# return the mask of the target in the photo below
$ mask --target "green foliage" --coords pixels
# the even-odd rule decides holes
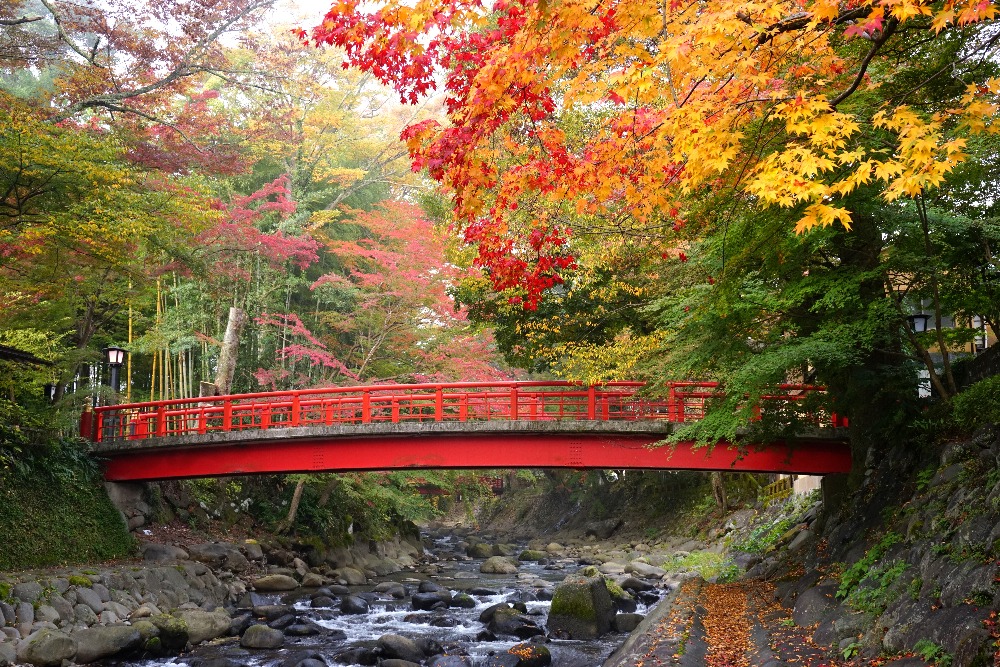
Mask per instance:
[[[950,667],[953,657],[941,647],[932,641],[927,639],[921,639],[914,645],[913,649],[914,653],[918,654],[926,661],[940,667]]]
[[[861,582],[870,576],[876,563],[884,557],[891,547],[904,541],[902,536],[895,532],[889,531],[879,541],[867,551],[863,557],[844,570],[840,578],[840,584],[836,596],[840,599],[848,598]],[[895,573],[897,578],[899,573]]]
[[[924,491],[928,488],[931,481],[936,473],[936,468],[932,467],[920,471],[916,477],[916,487],[917,491],[922,493]]]
[[[899,579],[908,566],[906,562],[899,560],[888,566],[875,566],[864,578],[859,585],[853,588],[847,596],[848,603],[857,610],[869,613],[875,616],[880,615],[885,609],[889,601],[889,593],[891,588]]]
[[[1000,424],[1000,376],[995,376],[977,382],[956,396],[953,401],[954,417],[955,421],[963,428],[971,431],[985,424]]]
[[[734,576],[733,565],[726,563],[725,555],[706,551],[696,551],[680,556],[673,556],[662,564],[664,568],[670,571],[691,571],[695,572],[704,579],[719,578],[724,574],[728,577]],[[735,572],[738,573],[738,567]]]
[[[862,646],[859,642],[852,642],[841,650],[842,657],[846,660],[850,660],[856,657],[859,653]]]
[[[117,509],[112,505],[102,485],[96,463],[77,441],[56,441],[23,449],[9,468],[0,471],[0,534],[5,535],[5,546],[0,551],[0,571],[72,563],[91,562],[124,557],[134,552],[135,544]]]

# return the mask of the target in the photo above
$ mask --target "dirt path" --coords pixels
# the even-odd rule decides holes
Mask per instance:
[[[654,667],[669,665],[681,667],[846,667],[846,662],[829,656],[827,651],[811,642],[811,629],[798,628],[791,623],[789,610],[783,608],[775,601],[773,585],[764,582],[750,581],[727,584],[712,584],[690,579],[647,618],[639,632],[607,661],[603,667]]]

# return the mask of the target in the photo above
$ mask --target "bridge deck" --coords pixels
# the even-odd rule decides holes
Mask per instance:
[[[98,408],[95,423],[81,425],[95,438],[95,451],[107,459],[105,470],[108,481],[145,480],[242,474],[430,468],[615,468],[717,470],[819,474],[849,471],[851,461],[842,419],[813,419],[814,428],[791,441],[739,449],[727,441],[703,448],[690,441],[657,447],[678,424],[702,417],[706,401],[719,396],[713,384],[674,383],[666,400],[636,397],[637,382],[598,388],[558,383],[507,383],[489,385],[466,383],[459,385],[397,385],[194,399]],[[785,385],[780,394],[764,398],[768,409],[795,410],[816,388]]]

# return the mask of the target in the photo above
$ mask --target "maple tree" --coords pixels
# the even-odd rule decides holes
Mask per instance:
[[[988,59],[997,38],[986,27],[997,15],[994,4],[973,2],[870,1],[844,4],[833,0],[747,4],[577,0],[558,2],[503,1],[487,7],[470,0],[425,0],[412,5],[393,1],[373,9],[353,0],[341,0],[307,36],[314,41],[344,47],[351,62],[396,87],[404,99],[415,100],[435,86],[437,73],[444,68],[449,126],[425,120],[404,132],[417,168],[425,168],[453,192],[457,222],[498,288],[521,288],[529,306],[573,267],[578,214],[605,230],[658,237],[684,221],[684,197],[706,187],[736,191],[743,205],[788,207],[796,212],[792,224],[800,231],[853,220],[843,198],[865,183],[880,183],[882,199],[891,202],[937,187],[963,158],[968,133],[991,131],[998,83],[988,77]],[[858,94],[894,80],[893,61],[901,51],[914,54],[927,40],[964,44],[953,60],[880,106],[857,102]],[[912,104],[920,90],[943,79],[959,84],[943,105],[929,111]],[[517,212],[527,206],[533,209],[527,220]],[[567,129],[567,123],[585,126],[584,132]]]

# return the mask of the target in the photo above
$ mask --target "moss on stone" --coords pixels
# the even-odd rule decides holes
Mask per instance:
[[[610,578],[605,577],[604,579],[606,587],[612,599],[617,601],[624,600],[633,600],[632,596],[619,585]]]
[[[88,577],[79,575],[72,575],[68,578],[68,582],[73,586],[91,588],[93,583]]]
[[[578,585],[558,587],[551,603],[550,616],[566,616],[587,621],[597,621],[597,613],[590,590],[585,581],[581,581]]]

